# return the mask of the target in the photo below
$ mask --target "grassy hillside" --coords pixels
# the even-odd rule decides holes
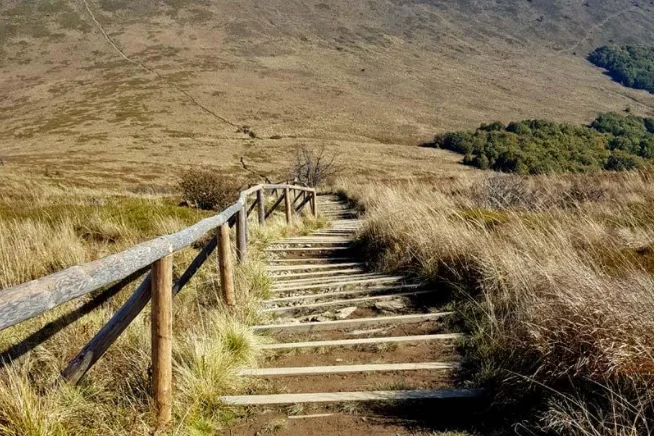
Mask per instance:
[[[0,92],[0,144],[6,165],[40,175],[47,166],[59,171],[79,185],[115,184],[117,175],[128,184],[162,184],[164,176],[180,165],[211,162],[233,172],[243,172],[239,158],[263,171],[275,174],[278,161],[289,157],[289,147],[300,142],[311,144],[324,143],[361,161],[391,154],[423,159],[416,150],[396,151],[397,144],[413,144],[443,129],[471,128],[490,118],[506,122],[516,119],[545,118],[555,121],[588,122],[600,111],[620,111],[629,106],[635,114],[649,115],[652,101],[642,92],[626,89],[610,80],[585,60],[586,53],[606,43],[631,44],[652,38],[652,6],[649,2],[506,0],[494,2],[469,1],[379,1],[363,3],[300,0],[270,2],[210,0],[198,1],[170,0],[157,2],[32,0],[11,0],[0,4]],[[368,170],[393,176],[382,159],[370,163]],[[410,170],[410,174],[423,176],[438,173],[438,165],[427,169]]]
[[[552,434],[578,436],[604,435],[631,436],[653,434],[653,178],[651,171],[637,172],[544,176],[488,175],[477,178],[459,177],[442,184],[429,185],[412,183],[345,185],[343,190],[358,202],[369,217],[361,234],[362,249],[381,271],[411,273],[429,282],[443,295],[451,295],[471,339],[465,345],[469,360],[464,376],[487,388],[494,399],[492,415],[512,428],[498,434]]]

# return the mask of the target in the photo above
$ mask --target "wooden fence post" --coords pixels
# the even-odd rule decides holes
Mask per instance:
[[[313,217],[316,218],[318,215],[318,211],[316,197],[316,193],[315,191],[310,195],[312,195],[311,200],[311,208]]]
[[[262,226],[266,225],[265,224],[265,200],[264,191],[265,190],[261,189],[257,191],[258,213],[259,224]]]
[[[229,225],[226,223],[219,227],[217,235],[218,241],[218,265],[222,291],[225,304],[230,308],[235,305],[234,284],[230,245]]]
[[[290,225],[292,218],[291,203],[290,192],[289,188],[285,188],[284,191],[285,213],[286,219],[286,223]]]
[[[237,216],[236,228],[237,234],[237,261],[241,263],[246,260],[247,254],[247,219],[246,212],[245,208],[238,211]]]
[[[152,381],[153,393],[156,410],[157,428],[164,428],[170,422],[172,413],[172,337],[173,333],[172,326],[172,274],[173,256],[169,255],[155,262],[152,266],[152,274],[151,289],[152,297],[151,320],[152,358]]]

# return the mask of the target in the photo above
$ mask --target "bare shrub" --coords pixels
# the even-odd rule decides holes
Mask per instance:
[[[179,189],[185,200],[199,208],[205,210],[222,210],[237,200],[237,195],[241,187],[240,180],[231,175],[227,175],[218,171],[207,169],[200,169],[192,168],[183,173],[178,184]]]
[[[324,147],[313,148],[306,145],[302,145],[297,148],[295,156],[295,160],[291,168],[291,176],[297,183],[301,183],[311,187],[315,187],[320,185],[337,176],[340,170],[337,164],[337,154],[329,151]]]
[[[481,207],[496,209],[523,208],[533,208],[537,206],[538,200],[533,189],[529,185],[524,177],[507,175],[496,175],[487,177],[476,183],[473,187],[474,201]]]

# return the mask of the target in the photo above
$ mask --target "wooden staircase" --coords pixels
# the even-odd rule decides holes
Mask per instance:
[[[270,336],[271,342],[262,346],[269,357],[261,368],[249,368],[241,371],[242,376],[258,378],[249,395],[222,397],[224,403],[237,405],[299,405],[311,403],[323,404],[353,402],[434,400],[475,398],[481,393],[477,390],[454,388],[453,374],[460,364],[455,346],[462,334],[449,330],[447,321],[454,313],[436,309],[431,303],[437,293],[404,276],[380,274],[369,270],[365,261],[352,252],[351,243],[362,222],[355,211],[334,196],[318,196],[319,212],[330,220],[331,225],[308,236],[294,237],[278,241],[267,250],[269,258],[268,272],[273,281],[270,298],[262,302],[261,311],[271,322],[253,327],[255,332]]]

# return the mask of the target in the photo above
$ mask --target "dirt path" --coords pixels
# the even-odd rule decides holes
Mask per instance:
[[[332,196],[319,197],[319,211],[331,221],[331,227],[303,237],[294,237],[279,241],[269,248],[269,273],[274,282],[271,298],[263,302],[261,311],[269,318],[267,324],[253,327],[256,332],[269,336],[270,342],[264,346],[266,358],[261,367],[242,370],[242,376],[255,378],[248,395],[223,397],[225,403],[246,406],[246,417],[229,429],[232,435],[282,434],[287,435],[359,435],[373,432],[377,435],[413,434],[417,431],[458,427],[480,408],[482,392],[472,389],[463,389],[456,376],[461,360],[456,347],[461,336],[451,325],[452,312],[444,310],[437,291],[405,277],[380,274],[369,270],[365,261],[354,252],[351,246],[355,233],[362,222],[348,205]]]

